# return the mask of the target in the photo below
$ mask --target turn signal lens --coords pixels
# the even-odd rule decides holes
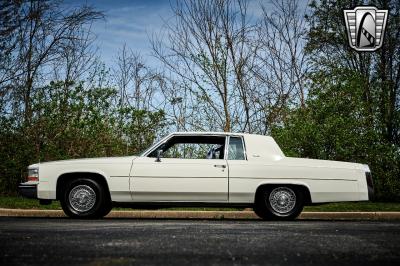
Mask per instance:
[[[26,180],[29,181],[39,181],[39,176],[38,169],[28,169],[28,175]]]
[[[27,181],[39,181],[38,177],[36,176],[28,176],[27,179]]]

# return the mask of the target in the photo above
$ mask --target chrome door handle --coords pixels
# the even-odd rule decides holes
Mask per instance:
[[[222,168],[226,168],[226,165],[214,165],[214,167]]]

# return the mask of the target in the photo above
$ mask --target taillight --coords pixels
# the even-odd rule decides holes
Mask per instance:
[[[39,181],[39,174],[38,169],[28,169],[28,174],[26,180],[29,181]]]

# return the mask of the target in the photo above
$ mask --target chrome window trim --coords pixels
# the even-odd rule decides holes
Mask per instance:
[[[225,152],[224,155],[225,160],[228,161],[228,155],[229,147],[230,137],[231,137],[230,135],[226,135],[225,151],[223,152]]]
[[[204,136],[208,136],[225,137],[225,152],[227,148],[227,137],[230,135],[224,134],[195,134],[197,135],[189,134],[175,134],[171,133],[173,134],[168,135],[162,139],[158,142],[153,145],[143,153],[140,157],[146,157],[154,151],[158,149],[159,147],[167,142],[172,138],[176,136],[197,136],[195,137]],[[224,159],[218,159],[221,160],[227,160],[227,156],[226,158],[224,153]]]
[[[247,160],[247,155],[245,141],[243,136],[239,136],[242,138],[242,143],[244,155],[245,160],[247,161],[248,159]]]
[[[159,147],[168,141],[168,140],[174,136],[174,134],[170,134],[165,137],[151,146],[140,155],[140,157],[148,157],[148,155],[154,151]]]

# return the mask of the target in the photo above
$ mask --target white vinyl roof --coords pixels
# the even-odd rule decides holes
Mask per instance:
[[[205,131],[207,132],[199,131],[189,131],[185,132],[174,132],[168,135],[238,135],[242,136],[247,135],[256,135],[260,136],[259,134],[240,133],[233,132],[213,131]],[[264,135],[260,135],[262,136]]]

